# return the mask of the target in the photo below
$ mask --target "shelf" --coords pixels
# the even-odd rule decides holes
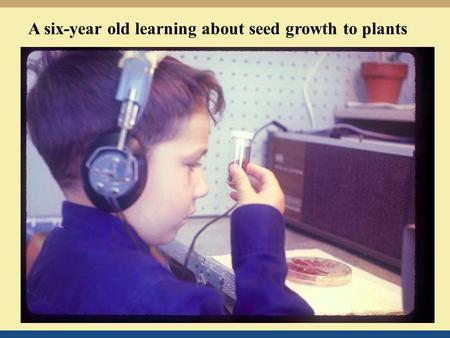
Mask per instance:
[[[371,120],[386,121],[409,122],[415,122],[415,108],[398,109],[390,108],[356,107],[358,108],[342,108],[336,109],[334,114],[336,119],[352,119]]]

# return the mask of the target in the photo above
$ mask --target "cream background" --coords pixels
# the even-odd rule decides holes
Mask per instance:
[[[447,77],[449,73],[450,49],[447,24],[450,18],[450,8],[416,9],[401,8],[397,9],[369,8],[358,9],[346,8],[298,8],[270,9],[194,8],[95,9],[69,8],[64,9],[40,8],[24,9],[2,8],[0,14],[0,30],[2,45],[2,70],[3,80],[0,85],[3,125],[0,141],[6,153],[0,171],[4,188],[0,198],[3,215],[3,225],[0,240],[0,263],[1,271],[0,306],[1,330],[84,329],[136,329],[140,330],[155,329],[285,329],[289,330],[318,329],[367,329],[371,330],[388,329],[450,329],[450,317],[447,305],[450,299],[448,288],[450,281],[447,269],[449,250],[447,243],[450,233],[446,226],[449,220],[444,193],[449,189],[449,180],[444,174],[450,172],[449,164],[445,159],[450,136],[446,128],[449,124],[448,113],[449,109]],[[263,323],[253,324],[226,323],[218,324],[154,324],[150,323],[122,324],[118,323],[104,324],[20,324],[20,201],[21,196],[20,175],[20,46],[46,47],[80,46],[181,47],[321,47],[436,46],[436,135],[436,202],[435,206],[436,218],[435,231],[436,277],[436,324],[382,324],[378,323],[306,324],[267,324]],[[279,36],[242,36],[225,38],[218,36],[199,36],[195,39],[173,36],[163,37],[141,36],[79,36],[71,39],[67,36],[27,36],[32,24],[47,25],[53,22],[66,25],[93,24],[107,26],[118,21],[138,21],[147,25],[165,24],[175,22],[201,26],[213,21],[217,24],[271,25],[276,21],[280,21],[282,30],[285,24],[321,24],[331,21],[340,28],[345,23],[360,26],[374,21],[380,24],[402,24],[408,26],[408,34],[397,36],[375,36],[365,39],[358,36],[314,36],[286,39],[283,34]]]

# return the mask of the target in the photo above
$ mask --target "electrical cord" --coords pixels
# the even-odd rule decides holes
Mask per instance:
[[[140,251],[142,250],[140,246],[130,228],[131,227],[128,222],[116,198],[112,196],[111,195],[108,199],[109,204],[111,205],[113,209],[116,213],[118,217],[122,222],[125,230],[128,236],[137,250]]]
[[[308,90],[308,86],[314,75],[317,71],[319,67],[319,66],[323,61],[326,55],[326,53],[321,53],[320,57],[318,59],[312,67],[306,78],[306,79],[302,88],[302,91],[305,102],[307,109],[308,115],[310,120],[311,128],[315,130],[315,115],[311,101],[309,97]]]
[[[255,132],[252,139],[251,140],[251,147],[252,145],[254,140],[258,134],[271,125],[274,125],[285,132],[289,131],[288,130],[288,128],[279,122],[275,120],[271,121],[272,122],[267,123],[255,131]]]
[[[184,263],[184,267],[187,268],[188,262],[190,257],[192,253],[197,239],[201,233],[205,230],[212,224],[224,217],[228,215],[237,205],[237,203],[235,203],[231,208],[221,215],[215,218],[206,224],[197,232],[192,241],[187,252]]]
[[[197,239],[201,233],[205,230],[212,224],[226,216],[236,207],[238,203],[235,203],[231,208],[221,215],[215,218],[203,226],[195,235],[190,245],[185,258],[184,263],[184,267],[187,268],[191,254],[192,254]],[[268,123],[257,129],[252,138],[250,144],[251,147],[257,135],[265,129],[272,125],[274,125],[284,131],[288,131],[288,128],[279,122],[274,120]]]

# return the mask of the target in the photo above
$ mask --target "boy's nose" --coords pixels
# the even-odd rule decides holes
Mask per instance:
[[[200,173],[198,181],[195,188],[194,195],[195,198],[200,198],[205,197],[208,193],[209,191],[207,183],[203,174],[204,173]]]

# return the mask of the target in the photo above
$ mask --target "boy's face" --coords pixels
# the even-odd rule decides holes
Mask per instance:
[[[146,186],[142,194],[136,202],[124,212],[127,220],[146,243],[155,245],[167,243],[174,239],[179,229],[185,222],[187,218],[195,213],[195,200],[207,195],[208,189],[200,163],[201,159],[208,149],[208,140],[210,129],[210,115],[205,107],[200,107],[193,112],[190,117],[181,123],[177,135],[172,140],[161,142],[153,147],[148,164],[148,176]]]

